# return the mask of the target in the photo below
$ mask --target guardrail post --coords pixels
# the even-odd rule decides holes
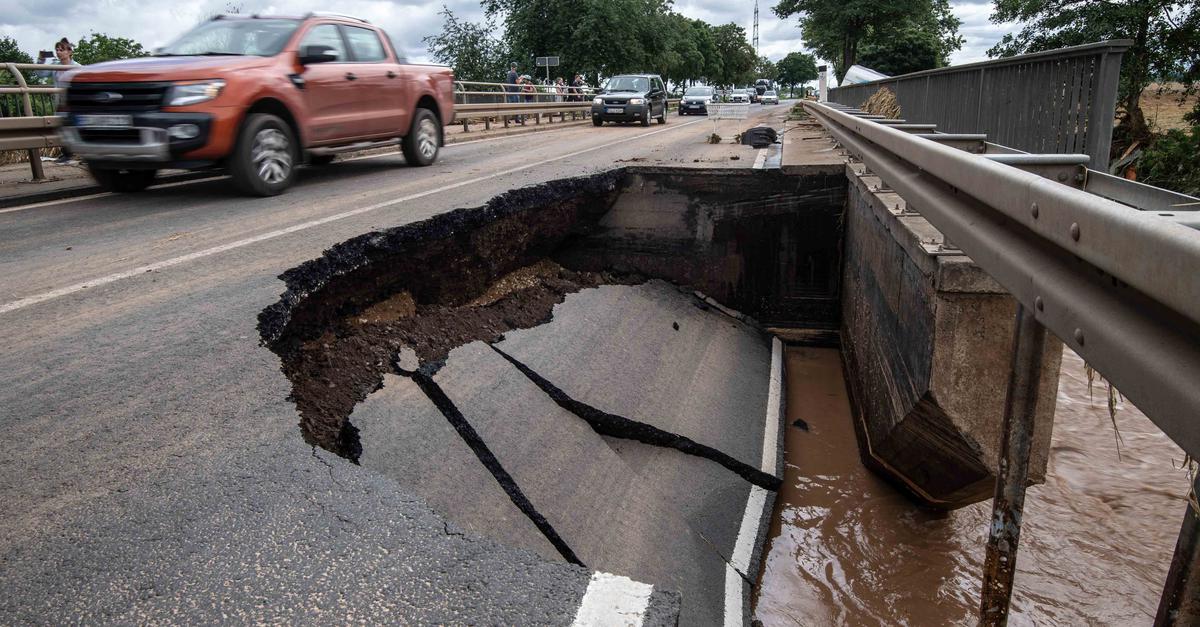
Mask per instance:
[[[1190,625],[1200,623],[1200,519],[1193,505],[1189,503],[1187,507],[1154,623],[1156,627],[1179,625]],[[1200,493],[1200,474],[1193,481],[1193,493]]]
[[[1011,366],[1005,407],[999,465],[985,560],[979,625],[1000,626],[1007,624],[1019,539],[1041,375],[1045,330],[1030,311],[1018,303],[1014,333]]]
[[[6,64],[7,71],[14,77],[22,91],[22,104],[25,116],[29,117],[33,117],[33,113],[32,106],[27,84],[22,73],[18,70],[14,64],[10,63]],[[41,161],[41,149],[29,149],[27,152],[31,168],[33,181],[40,181],[46,179]]]

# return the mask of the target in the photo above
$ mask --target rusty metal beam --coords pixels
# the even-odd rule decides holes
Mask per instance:
[[[1200,624],[1200,517],[1190,503],[1186,510],[1154,624],[1157,627]],[[1200,494],[1200,476],[1193,482],[1193,491]]]
[[[979,625],[1004,626],[1007,622],[1018,549],[1029,462],[1041,375],[1041,367],[1046,331],[1033,314],[1018,304],[1014,332],[1011,367],[1006,400],[1001,445],[1001,453],[985,560]]]

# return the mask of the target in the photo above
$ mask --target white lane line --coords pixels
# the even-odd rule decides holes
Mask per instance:
[[[572,625],[576,627],[609,626],[638,627],[642,625],[653,587],[625,577],[597,571],[593,574],[583,597]]]
[[[94,194],[65,198],[9,208],[4,209],[0,209],[0,214],[8,213],[87,200],[92,199],[113,196],[114,194],[110,192],[102,192]],[[226,175],[218,176],[159,184],[150,186],[148,189],[163,189],[224,179],[229,177]]]
[[[4,209],[0,209],[0,214],[63,204],[105,197],[115,195],[109,191],[92,194],[47,201]],[[575,124],[560,128],[509,134],[497,137],[485,138],[467,141],[448,143],[445,148],[517,138],[526,135],[534,134],[541,135],[569,130],[577,127],[582,128],[584,124]],[[151,186],[149,189],[162,189],[229,178],[227,175],[176,182]],[[387,152],[375,154],[366,155],[344,159],[339,162],[349,162],[386,156],[394,156],[398,152]]]
[[[761,148],[758,152],[755,162],[752,169],[763,169],[767,158],[767,152],[768,148]]]
[[[6,313],[77,292],[90,287],[97,287],[149,272],[167,268],[213,255],[362,214],[496,178],[595,151],[688,126],[701,121],[697,120],[645,133],[501,171],[418,193],[339,213],[202,250],[71,285],[0,305],[0,314]]]
[[[724,621],[725,627],[742,627],[744,623],[744,594],[748,585],[742,575],[753,576],[749,571],[752,553],[757,539],[761,520],[770,513],[767,509],[767,491],[759,486],[751,486],[747,502],[730,562],[726,567]],[[767,407],[763,440],[762,471],[774,475],[776,471],[778,438],[782,413],[782,344],[778,338],[773,338]]]

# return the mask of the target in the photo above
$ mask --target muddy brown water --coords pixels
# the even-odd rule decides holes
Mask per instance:
[[[944,514],[917,507],[863,467],[859,459],[837,350],[790,347],[786,353],[788,406],[784,486],[777,500],[753,612],[766,625],[968,625],[976,622],[989,501]],[[1133,625],[1152,623],[1184,509],[1188,481],[1181,469],[1183,453],[1130,403],[1119,403],[1120,459],[1103,383],[1097,380],[1090,395],[1082,359],[1067,350],[1063,359],[1047,482],[1028,490],[1010,625],[1084,624]],[[807,432],[791,424],[798,418],[809,424]]]

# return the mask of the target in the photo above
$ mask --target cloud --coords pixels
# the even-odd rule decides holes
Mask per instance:
[[[0,32],[13,36],[24,50],[35,57],[39,50],[52,48],[54,41],[65,35],[73,41],[92,32],[131,38],[150,48],[165,45],[199,22],[225,10],[230,5],[239,6],[242,13],[301,15],[310,11],[332,10],[366,19],[388,31],[397,45],[412,61],[429,61],[422,38],[437,31],[442,23],[438,13],[444,4],[465,20],[482,21],[485,13],[477,1],[465,0],[342,0],[333,6],[326,0],[198,0],[190,3],[168,2],[149,3],[137,0],[32,0],[0,14]],[[961,32],[967,40],[963,48],[951,58],[958,63],[985,58],[987,49],[1015,26],[990,24],[987,18],[991,11],[991,0],[952,0],[953,9],[963,22]],[[791,52],[806,50],[795,19],[780,20],[773,12],[774,0],[767,0],[759,5],[760,53],[776,61]],[[675,0],[674,11],[715,24],[734,23],[742,26],[750,37],[753,24],[753,4],[746,2],[731,3],[726,0]]]

